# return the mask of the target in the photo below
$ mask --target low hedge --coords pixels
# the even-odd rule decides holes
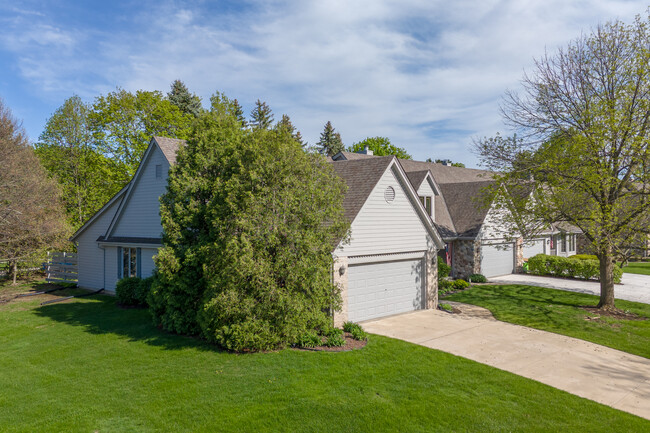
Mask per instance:
[[[562,277],[575,278],[588,280],[593,279],[599,280],[600,266],[599,261],[588,258],[581,258],[553,256],[543,254],[539,254],[528,259],[528,272],[537,275],[548,275]],[[613,278],[615,283],[620,283],[623,274],[622,270],[618,265],[614,264]]]

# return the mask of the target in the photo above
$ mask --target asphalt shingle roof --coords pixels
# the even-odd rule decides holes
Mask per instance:
[[[345,181],[348,187],[343,203],[346,218],[350,221],[353,221],[377,183],[395,156],[386,156],[384,157],[375,157],[371,159],[363,159],[343,161],[335,161],[331,162],[332,166],[339,177]]]
[[[161,149],[166,158],[171,165],[175,164],[176,160],[176,155],[178,150],[181,146],[185,144],[185,140],[176,139],[158,136],[154,136],[153,138]]]

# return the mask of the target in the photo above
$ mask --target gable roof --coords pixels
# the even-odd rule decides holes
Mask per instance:
[[[492,179],[493,173],[485,170],[473,169],[461,167],[447,166],[439,163],[408,160],[400,159],[399,161],[406,172],[415,172],[425,170],[429,170],[438,184],[451,183],[478,182]]]
[[[453,222],[456,235],[460,237],[476,237],[478,234],[488,212],[489,208],[481,202],[481,197],[484,189],[491,186],[496,182],[488,180],[487,181],[477,182],[444,183],[440,185],[443,195],[445,199],[450,217]]]
[[[370,160],[349,160],[335,161],[331,162],[332,166],[339,177],[340,177],[346,182],[348,189],[343,202],[345,216],[349,221],[353,221],[386,170],[394,158],[393,156],[371,158]]]
[[[186,143],[185,140],[176,139],[165,137],[158,136],[154,136],[151,141],[156,143],[170,164],[171,165],[175,164],[178,149]]]
[[[99,217],[118,200],[122,199],[128,187],[128,184],[119,191],[103,206],[81,226],[69,239],[69,240],[73,242],[79,236]]]
[[[382,156],[371,155],[360,153],[342,151],[332,156],[333,161],[339,161],[346,160],[350,161],[352,160],[369,159],[381,157]]]

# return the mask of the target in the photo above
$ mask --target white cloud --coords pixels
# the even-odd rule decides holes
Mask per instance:
[[[473,136],[491,135],[503,128],[498,112],[498,101],[506,88],[515,88],[523,70],[547,48],[551,51],[598,23],[618,17],[629,22],[635,13],[644,13],[646,6],[639,2],[611,1],[425,1],[370,1],[305,1],[246,4],[245,14],[218,5],[211,10],[170,3],[149,7],[144,3],[142,15],[133,17],[129,27],[112,32],[63,31],[59,23],[45,22],[31,26],[28,36],[16,32],[2,43],[6,47],[12,43],[20,47],[19,67],[24,77],[47,92],[79,93],[90,96],[120,86],[130,90],[149,89],[167,90],[172,80],[179,78],[205,99],[217,89],[249,106],[258,98],[268,101],[278,117],[287,112],[308,141],[315,143],[326,120],[331,120],[348,144],[376,134],[390,137],[393,142],[408,149],[416,158],[443,157],[474,163],[474,157],[467,150]]]

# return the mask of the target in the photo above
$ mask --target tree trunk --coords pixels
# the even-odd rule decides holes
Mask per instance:
[[[12,274],[13,280],[12,285],[16,285],[17,283],[17,261],[14,261],[11,263],[12,267]]]
[[[607,247],[599,254],[600,268],[600,285],[601,289],[599,305],[596,307],[604,309],[615,309],[614,296],[613,264],[613,256],[611,247]]]

